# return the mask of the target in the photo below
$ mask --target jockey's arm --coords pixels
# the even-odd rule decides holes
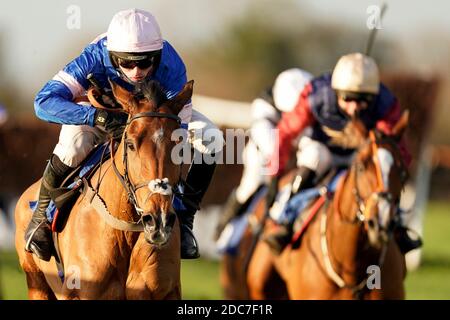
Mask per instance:
[[[402,112],[401,107],[397,99],[395,99],[391,106],[386,113],[381,119],[377,121],[376,126],[377,129],[388,135],[392,134],[392,130],[395,125],[401,117]],[[399,148],[403,159],[406,166],[410,165],[412,158],[410,152],[408,151],[404,137],[402,137],[399,143]]]
[[[252,125],[250,134],[253,142],[254,142],[264,158],[265,160],[269,159],[272,154],[274,146],[274,138],[273,129],[275,129],[277,121],[278,123],[280,119],[279,112],[269,102],[262,98],[257,98],[252,101],[251,107],[252,121]]]
[[[270,171],[274,177],[282,174],[289,160],[290,153],[291,155],[292,142],[305,128],[313,124],[314,118],[309,103],[309,96],[312,91],[312,85],[307,85],[301,94],[296,106],[291,112],[283,113],[281,121],[277,124],[278,134],[278,149],[276,142],[275,145],[274,152],[270,160]]]
[[[91,44],[83,51],[81,55],[68,64],[54,76],[52,80],[48,81],[36,96],[34,106],[37,117],[45,121],[61,124],[74,125],[87,125],[94,126],[94,118],[96,109],[92,106],[80,105],[73,102],[74,99],[83,95],[87,89],[89,85],[86,78],[99,58],[95,52],[95,44]]]

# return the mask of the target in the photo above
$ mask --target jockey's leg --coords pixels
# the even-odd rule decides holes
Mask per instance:
[[[250,139],[243,151],[243,161],[244,167],[242,177],[239,186],[231,192],[224,207],[224,210],[220,216],[218,224],[215,233],[215,239],[217,240],[225,227],[233,218],[241,215],[245,210],[256,192],[263,183],[263,155],[259,151],[255,143]]]
[[[25,233],[25,250],[32,252],[39,258],[48,262],[53,254],[53,244],[51,238],[51,231],[50,226],[47,220],[46,211],[51,200],[50,195],[50,191],[60,186],[60,185],[70,171],[70,169],[78,166],[97,143],[106,138],[104,134],[101,130],[87,126],[69,126],[63,125],[60,134],[58,143],[45,169],[40,187],[38,203],[37,209],[35,210]]]
[[[63,180],[67,172],[70,168],[62,163],[60,159],[55,155],[53,154],[44,171],[41,183],[37,208],[33,213],[32,217],[25,233],[25,242],[26,240],[25,250],[33,253],[40,259],[47,261],[49,261],[53,252],[53,245],[51,239],[51,229],[46,217],[46,210],[51,200],[50,195],[50,191],[58,187]]]
[[[222,133],[210,120],[196,110],[192,110],[192,117],[188,125],[189,140],[194,149],[194,157],[187,175],[184,187],[184,195],[182,196],[183,208],[178,208],[177,214],[180,220],[181,236],[181,259],[194,259],[199,257],[199,252],[198,245],[193,233],[194,216],[199,207],[204,195],[208,188],[213,176],[216,165],[216,160],[215,156],[222,151],[224,141]]]
[[[298,169],[293,181],[291,195],[292,196],[304,189],[309,188],[314,186],[314,180],[316,176],[321,176],[329,169],[332,164],[332,154],[325,145],[304,135],[300,140],[299,145],[299,150],[297,154],[297,163]],[[293,221],[286,221],[285,223],[281,224],[272,232],[267,235],[263,239],[269,246],[274,254],[279,255],[291,240],[293,235]]]
[[[394,237],[399,247],[400,251],[404,254],[408,253],[408,252],[421,247],[424,244],[420,236],[417,232],[412,236],[410,236],[411,229],[406,226],[400,215],[399,220],[394,230]],[[399,212],[396,214],[400,214]]]

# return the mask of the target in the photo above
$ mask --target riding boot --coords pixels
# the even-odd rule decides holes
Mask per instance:
[[[198,164],[193,161],[187,175],[185,183],[182,186],[182,194],[181,199],[183,206],[177,210],[177,214],[180,221],[181,241],[181,259],[195,259],[200,256],[197,241],[195,238],[193,231],[194,217],[196,212],[199,208],[204,195],[208,188],[214,174],[216,163],[210,164],[203,163]]]
[[[421,247],[423,244],[422,240],[418,234],[416,239],[413,239],[408,233],[409,228],[408,228],[404,226],[397,226],[394,232],[395,238],[401,252],[404,254],[408,253],[408,252]]]
[[[277,225],[276,228],[263,238],[263,241],[267,243],[272,251],[275,255],[279,255],[290,242],[293,236],[293,222],[287,222],[289,223],[281,224]],[[294,178],[292,185],[291,194],[290,198],[302,190],[313,186],[313,182],[316,175],[314,171],[306,167],[300,167],[297,174]]]
[[[51,230],[48,220],[47,222],[46,210],[51,200],[50,193],[51,190],[59,186],[63,180],[69,168],[62,163],[56,155],[53,155],[45,168],[40,188],[37,208],[33,213],[31,220],[25,232],[25,250],[34,253],[40,260],[49,261],[53,252],[53,245],[51,237]]]
[[[238,216],[242,213],[244,205],[237,200],[236,194],[236,190],[233,190],[230,194],[224,206],[224,210],[220,217],[215,231],[214,240],[218,240],[222,232],[226,226],[233,218]]]

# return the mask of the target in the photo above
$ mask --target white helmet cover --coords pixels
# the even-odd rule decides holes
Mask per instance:
[[[371,57],[358,53],[354,53],[345,55],[340,58],[335,67],[332,76],[331,85],[333,89],[341,91],[346,91],[362,93],[378,94],[379,90],[379,73],[377,65]]]
[[[293,69],[288,69],[280,73],[277,77],[274,84],[272,92],[275,105],[278,109],[284,112],[288,112],[293,110],[297,103],[301,92],[307,83],[309,83],[314,76],[310,73],[298,68],[291,68]]]
[[[138,53],[143,52],[147,52],[161,50],[163,46],[163,41],[159,25],[154,17],[151,13],[138,9],[129,9],[118,12],[114,16],[109,25],[107,33],[107,48],[109,51]]]

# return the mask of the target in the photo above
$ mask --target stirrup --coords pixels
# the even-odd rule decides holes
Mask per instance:
[[[45,223],[46,225],[48,221],[42,220],[31,232],[26,240],[25,248],[25,251],[29,252],[36,255],[40,260],[46,261],[50,261],[50,260],[53,255],[53,245],[51,236],[51,232],[46,239],[48,243],[48,250],[39,247],[37,242],[33,239],[35,235],[36,232],[41,228],[46,228]],[[47,231],[43,230],[44,234]]]

